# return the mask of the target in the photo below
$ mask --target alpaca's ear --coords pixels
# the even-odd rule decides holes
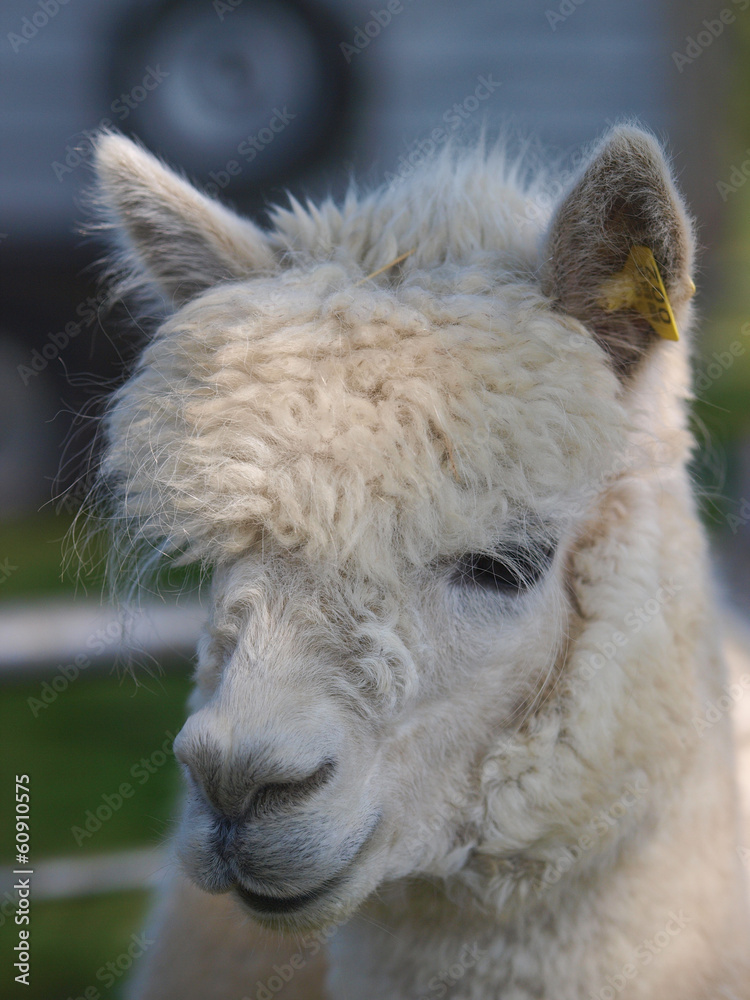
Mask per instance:
[[[624,126],[613,129],[597,148],[570,191],[562,199],[554,215],[545,248],[542,277],[544,291],[561,308],[588,326],[609,355],[619,376],[624,379],[660,336],[671,336],[666,326],[654,328],[631,296],[633,280],[641,279],[651,250],[678,327],[687,319],[687,303],[694,290],[691,278],[694,243],[692,225],[682,199],[676,189],[662,149],[653,137],[638,128]],[[631,255],[634,246],[648,249]]]
[[[189,183],[164,166],[157,158],[126,138],[113,134],[102,134],[96,145],[95,165],[99,186],[99,197],[109,221],[123,240],[130,263],[164,294],[174,307],[178,307],[201,292],[223,280],[234,280],[274,268],[274,258],[263,232],[248,220],[243,219],[199,192]]]

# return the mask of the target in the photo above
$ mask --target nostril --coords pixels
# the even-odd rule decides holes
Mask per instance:
[[[223,739],[207,730],[206,719],[198,726],[196,713],[185,725],[175,741],[175,754],[185,769],[187,780],[198,806],[202,801],[218,823],[226,818],[229,823],[240,824],[285,807],[291,807],[312,795],[331,779],[336,770],[337,762],[329,752],[307,775],[304,763],[298,760],[282,759],[274,742],[241,742],[232,750],[230,739]],[[230,827],[221,826],[220,843],[226,844],[233,840]]]
[[[262,785],[255,793],[252,799],[249,812],[251,816],[261,816],[274,811],[279,808],[295,805],[312,795],[327,783],[332,778],[337,766],[335,759],[326,759],[318,768],[306,777],[300,780],[281,782],[273,782]]]

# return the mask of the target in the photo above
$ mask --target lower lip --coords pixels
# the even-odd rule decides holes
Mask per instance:
[[[240,886],[235,886],[235,891],[239,898],[255,911],[262,914],[286,914],[295,912],[316,901],[329,892],[342,881],[343,874],[330,879],[313,890],[293,897],[276,897],[255,893]]]
[[[378,814],[373,824],[357,850],[339,873],[330,878],[316,888],[300,895],[289,897],[276,897],[253,892],[241,886],[235,885],[234,890],[239,898],[257,913],[264,915],[294,913],[319,900],[341,884],[346,878],[351,868],[361,856],[370,842],[382,817]]]

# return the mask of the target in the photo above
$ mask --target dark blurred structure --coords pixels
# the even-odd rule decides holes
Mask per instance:
[[[583,0],[471,0],[168,0],[5,0],[2,10],[3,43],[2,241],[3,275],[0,344],[0,511],[30,509],[49,499],[71,413],[85,406],[103,380],[115,380],[133,344],[112,335],[100,311],[91,264],[102,250],[76,233],[85,215],[79,196],[90,180],[91,137],[97,128],[112,127],[135,136],[193,177],[199,185],[256,216],[288,189],[299,195],[341,194],[351,170],[367,184],[404,170],[449,136],[477,133],[484,124],[491,138],[504,123],[521,135],[535,135],[563,156],[596,137],[615,119],[634,115],[671,141],[688,196],[703,224],[704,243],[712,243],[716,234],[718,160],[723,57],[718,44],[681,69],[674,60],[706,15],[698,2],[606,4]],[[61,487],[75,480],[89,433],[85,421],[71,448]]]

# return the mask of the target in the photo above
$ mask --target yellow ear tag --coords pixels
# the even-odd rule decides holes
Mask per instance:
[[[634,309],[647,320],[657,334],[666,340],[679,341],[679,336],[671,305],[652,251],[647,246],[633,246],[623,269],[605,281],[601,287],[597,304],[609,312],[621,309]]]

